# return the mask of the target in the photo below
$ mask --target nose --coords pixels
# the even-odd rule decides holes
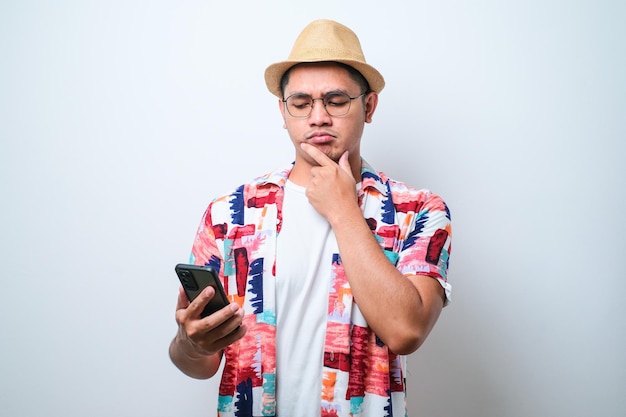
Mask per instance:
[[[326,110],[322,98],[317,98],[313,100],[311,112],[309,116],[309,124],[317,126],[328,125],[332,123],[331,117]],[[317,104],[316,101],[320,101]]]

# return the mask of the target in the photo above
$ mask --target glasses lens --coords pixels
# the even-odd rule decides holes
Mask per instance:
[[[323,99],[324,105],[328,113],[332,116],[338,116],[345,115],[349,110],[351,101],[350,97],[346,94],[342,93],[328,93]]]
[[[302,94],[295,94],[288,97],[285,101],[289,114],[294,117],[307,118],[311,113],[315,100],[321,100],[328,114],[332,116],[342,116],[348,113],[350,109],[352,98],[347,94],[339,92],[327,93],[323,98],[313,99],[310,95]]]
[[[305,117],[310,114],[313,101],[312,97],[308,95],[293,95],[288,97],[286,101],[287,109],[290,114],[295,117]]]

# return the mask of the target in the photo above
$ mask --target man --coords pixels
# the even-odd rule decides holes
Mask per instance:
[[[268,66],[265,76],[268,89],[279,98],[279,109],[295,150],[295,163],[239,187],[231,194],[214,200],[206,211],[192,249],[191,262],[217,268],[232,304],[201,320],[199,314],[214,292],[209,288],[191,303],[180,290],[176,315],[179,330],[170,347],[171,360],[186,374],[196,378],[211,378],[226,358],[218,398],[218,416],[405,416],[405,357],[422,345],[448,299],[450,288],[446,278],[451,236],[449,211],[442,199],[426,190],[417,190],[373,170],[360,156],[360,143],[365,123],[371,123],[385,81],[378,71],[366,63],[358,38],[350,29],[334,21],[318,20],[307,26],[297,38],[288,60]]]

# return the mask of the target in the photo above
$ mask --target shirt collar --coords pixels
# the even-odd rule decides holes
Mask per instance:
[[[293,168],[293,162],[287,166],[277,169],[266,174],[254,180],[253,183],[257,185],[262,186],[272,184],[280,187],[284,187],[291,171]]]
[[[362,164],[361,169],[361,190],[365,190],[369,188],[375,188],[381,195],[387,196],[388,192],[387,184],[387,178],[380,175],[361,157]]]
[[[361,158],[361,189],[375,188],[379,193],[386,196],[389,193],[386,185],[386,178],[382,178],[369,164],[365,159]],[[261,186],[271,184],[281,187],[285,185],[290,173],[293,168],[293,163],[292,163],[285,167],[277,169],[262,176],[253,181],[254,184]]]

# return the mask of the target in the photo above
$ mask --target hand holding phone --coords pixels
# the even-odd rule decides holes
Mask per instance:
[[[176,273],[186,294],[189,301],[193,301],[201,292],[209,286],[213,287],[215,291],[215,295],[207,304],[199,316],[205,317],[214,313],[226,306],[230,304],[216,270],[213,267],[184,264],[178,264],[175,268]]]

